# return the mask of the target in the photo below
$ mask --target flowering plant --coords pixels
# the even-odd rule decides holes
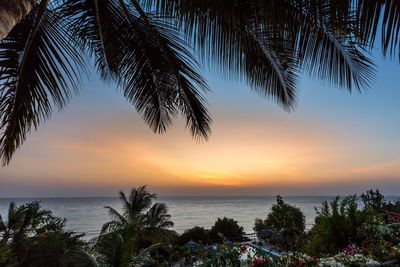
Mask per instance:
[[[350,245],[341,252],[332,257],[327,258],[323,258],[319,260],[319,266],[324,267],[331,267],[352,266],[364,266],[372,264],[379,264],[379,263],[368,257],[364,255],[364,249],[354,245]]]
[[[300,253],[296,253],[288,257],[288,259],[287,266],[291,267],[300,266],[304,266],[308,267],[317,266],[318,260],[316,257],[310,256],[306,254]]]
[[[263,258],[255,257],[251,263],[251,267],[265,267],[276,266],[272,259],[267,257],[268,258],[261,257]]]

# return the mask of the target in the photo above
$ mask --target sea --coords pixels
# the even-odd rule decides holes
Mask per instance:
[[[253,233],[253,227],[256,218],[264,219],[276,201],[276,197],[158,197],[157,202],[165,203],[168,207],[174,226],[172,229],[180,233],[194,226],[201,226],[206,228],[210,228],[218,218],[226,217],[235,219],[244,229],[247,234]],[[40,201],[43,207],[52,211],[55,216],[67,219],[66,229],[78,233],[85,233],[84,239],[89,240],[96,237],[104,223],[110,220],[107,211],[103,206],[110,206],[121,212],[121,204],[119,198],[103,197],[90,198],[0,198],[0,213],[4,220],[7,221],[7,211],[10,202],[14,202],[18,205],[33,201]],[[316,214],[315,208],[320,207],[323,201],[331,201],[335,197],[327,196],[291,196],[284,197],[284,201],[301,209],[305,216],[306,220],[306,228],[310,229],[313,225]],[[385,197],[387,201],[395,201],[400,200],[400,196]],[[362,204],[359,200],[359,207],[362,208]]]

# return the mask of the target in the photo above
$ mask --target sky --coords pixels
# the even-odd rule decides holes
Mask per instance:
[[[362,192],[370,188],[378,188],[386,195],[400,195],[400,63],[382,58],[380,51],[373,53],[377,68],[377,77],[370,90],[360,94],[333,87],[322,81],[302,75],[299,90],[298,102],[295,111],[288,113],[281,109],[274,101],[261,98],[244,83],[224,80],[213,72],[202,70],[212,92],[206,95],[213,121],[210,141],[197,143],[185,128],[184,122],[180,119],[163,135],[154,134],[140,118],[133,107],[125,101],[120,91],[112,84],[103,82],[93,73],[83,85],[81,91],[64,111],[55,114],[36,131],[32,132],[8,166],[0,168],[0,197],[45,197],[116,196],[118,191],[145,184],[161,196],[195,196],[306,195],[342,195]]]

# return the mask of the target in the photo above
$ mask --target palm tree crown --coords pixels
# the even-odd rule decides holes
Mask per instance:
[[[381,35],[380,42],[384,54],[400,58],[400,2],[396,0],[343,0],[339,1],[315,0],[221,0],[214,1],[193,0],[21,0],[0,2],[1,21],[0,44],[0,156],[4,164],[9,163],[14,152],[23,142],[30,131],[36,128],[49,117],[54,109],[62,109],[79,87],[81,72],[88,67],[86,56],[94,57],[96,67],[102,79],[115,81],[127,100],[134,105],[143,118],[155,132],[164,133],[178,114],[183,114],[191,134],[198,139],[207,139],[211,132],[211,121],[203,94],[208,91],[207,83],[199,73],[199,61],[219,71],[224,77],[245,81],[262,96],[272,98],[286,110],[295,108],[299,74],[304,72],[350,91],[359,91],[370,86],[375,74],[373,62],[368,58],[368,54],[375,45],[376,36]]]
[[[122,214],[112,207],[106,206],[105,208],[107,209],[112,220],[103,226],[103,233],[111,230],[121,229],[129,225],[134,227],[137,231],[146,230],[168,229],[173,226],[173,222],[170,219],[167,206],[163,203],[152,203],[156,199],[156,195],[150,192],[146,185],[131,189],[129,196],[126,196],[124,192],[120,191],[120,199],[122,203]]]

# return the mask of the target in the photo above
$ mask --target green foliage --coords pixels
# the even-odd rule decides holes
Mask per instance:
[[[140,186],[131,190],[128,196],[124,192],[120,192],[120,199],[122,203],[122,213],[111,207],[105,207],[109,212],[111,220],[103,225],[102,231],[95,244],[87,253],[81,253],[78,255],[86,257],[92,256],[100,265],[109,266],[130,266],[133,256],[138,257],[137,260],[141,259],[148,262],[156,260],[159,264],[169,257],[169,251],[157,244],[171,244],[175,242],[177,238],[177,234],[167,229],[173,226],[166,204],[160,203],[152,203],[156,199],[156,195],[150,192],[146,186]],[[142,251],[146,251],[145,255]]]
[[[39,202],[32,202],[18,207],[13,203],[9,204],[8,219],[5,223],[0,216],[0,261],[7,266],[15,266],[28,267],[32,266],[51,267],[58,267],[70,266],[69,251],[83,246],[84,243],[80,240],[80,236],[73,233],[64,231],[65,224],[65,220],[53,216],[51,211],[42,209]]]
[[[345,248],[345,251],[355,246],[361,248],[362,253],[378,260],[383,261],[393,259],[394,254],[393,249],[400,243],[400,228],[398,224],[389,223],[385,220],[386,212],[391,208],[396,206],[396,204],[386,203],[384,196],[380,194],[379,190],[370,190],[361,195],[364,205],[362,210],[357,208],[357,198],[355,195],[346,197],[340,202],[339,196],[329,203],[325,201],[317,212],[317,216],[315,219],[315,224],[308,234],[308,242],[304,250],[309,254],[317,256],[326,255],[333,255]]]
[[[309,242],[306,246],[306,250],[309,254],[317,256],[324,254],[333,254],[341,250],[350,244],[359,242],[358,229],[365,221],[365,216],[361,211],[357,209],[357,197],[355,195],[345,197],[341,202],[339,197],[337,197],[331,202],[324,201],[320,210],[316,209],[317,215],[315,219],[315,224],[309,232]]]
[[[233,219],[224,217],[223,219],[218,218],[214,225],[212,227],[210,231],[210,237],[212,242],[222,243],[223,239],[221,235],[225,238],[230,241],[235,242],[243,241],[244,239],[244,235],[245,233],[243,227],[238,225],[238,222]]]
[[[202,257],[202,261],[201,267],[217,267],[221,266],[238,267],[240,266],[240,262],[239,258],[240,254],[240,250],[235,246],[221,244],[217,246],[215,250],[212,249],[208,251],[206,251]]]
[[[9,267],[17,267],[19,266],[17,261],[15,257],[12,252],[10,247],[4,244],[1,244],[0,242],[0,266]]]
[[[375,210],[379,210],[383,208],[385,204],[384,196],[379,192],[379,190],[374,191],[371,189],[365,193],[364,192],[361,196],[361,198],[364,204],[364,209],[372,208]]]
[[[188,241],[192,240],[198,243],[205,244],[211,243],[210,242],[210,231],[205,229],[204,227],[195,226],[195,227],[186,230],[180,235],[179,240],[179,244],[182,245],[186,244]]]
[[[244,232],[235,220],[227,218],[218,219],[210,231],[198,226],[187,230],[180,236],[175,232],[168,229],[171,225],[170,217],[164,204],[152,204],[156,196],[145,187],[133,188],[129,195],[120,194],[123,205],[123,213],[119,213],[114,209],[108,207],[112,220],[106,224],[101,234],[92,242],[86,243],[81,240],[81,236],[64,230],[66,221],[52,215],[51,211],[41,208],[38,201],[19,206],[11,202],[6,221],[0,215],[0,267],[118,267],[141,266],[164,266],[170,263],[192,262],[192,256],[188,248],[181,245],[191,240],[201,243],[219,242],[221,244],[207,248],[203,247],[196,255],[201,255],[204,266],[240,266],[245,261],[253,266],[336,266],[340,263],[346,266],[360,266],[377,261],[400,259],[400,225],[388,221],[386,217],[390,208],[395,210],[399,207],[399,203],[386,203],[378,190],[363,194],[364,208],[358,209],[356,195],[346,197],[342,200],[338,197],[330,202],[325,201],[317,211],[315,224],[308,234],[304,236],[304,216],[299,209],[285,203],[280,196],[265,220],[257,219],[254,228],[258,231],[268,229],[281,236],[282,240],[274,238],[270,240],[283,249],[295,252],[291,257],[271,258],[260,251],[252,250],[250,254],[244,255],[252,249],[245,246],[240,247],[229,242],[243,240]],[[302,238],[307,240],[304,247],[300,247]],[[307,254],[297,253],[303,249]]]
[[[305,217],[299,208],[290,205],[284,202],[281,196],[277,196],[277,204],[273,205],[271,211],[267,216],[267,218],[263,221],[256,218],[254,230],[260,232],[261,230],[268,229],[274,232],[275,236],[281,235],[283,237],[281,239],[275,238],[275,243],[285,250],[293,250],[297,249],[301,246],[301,242],[305,232]]]

